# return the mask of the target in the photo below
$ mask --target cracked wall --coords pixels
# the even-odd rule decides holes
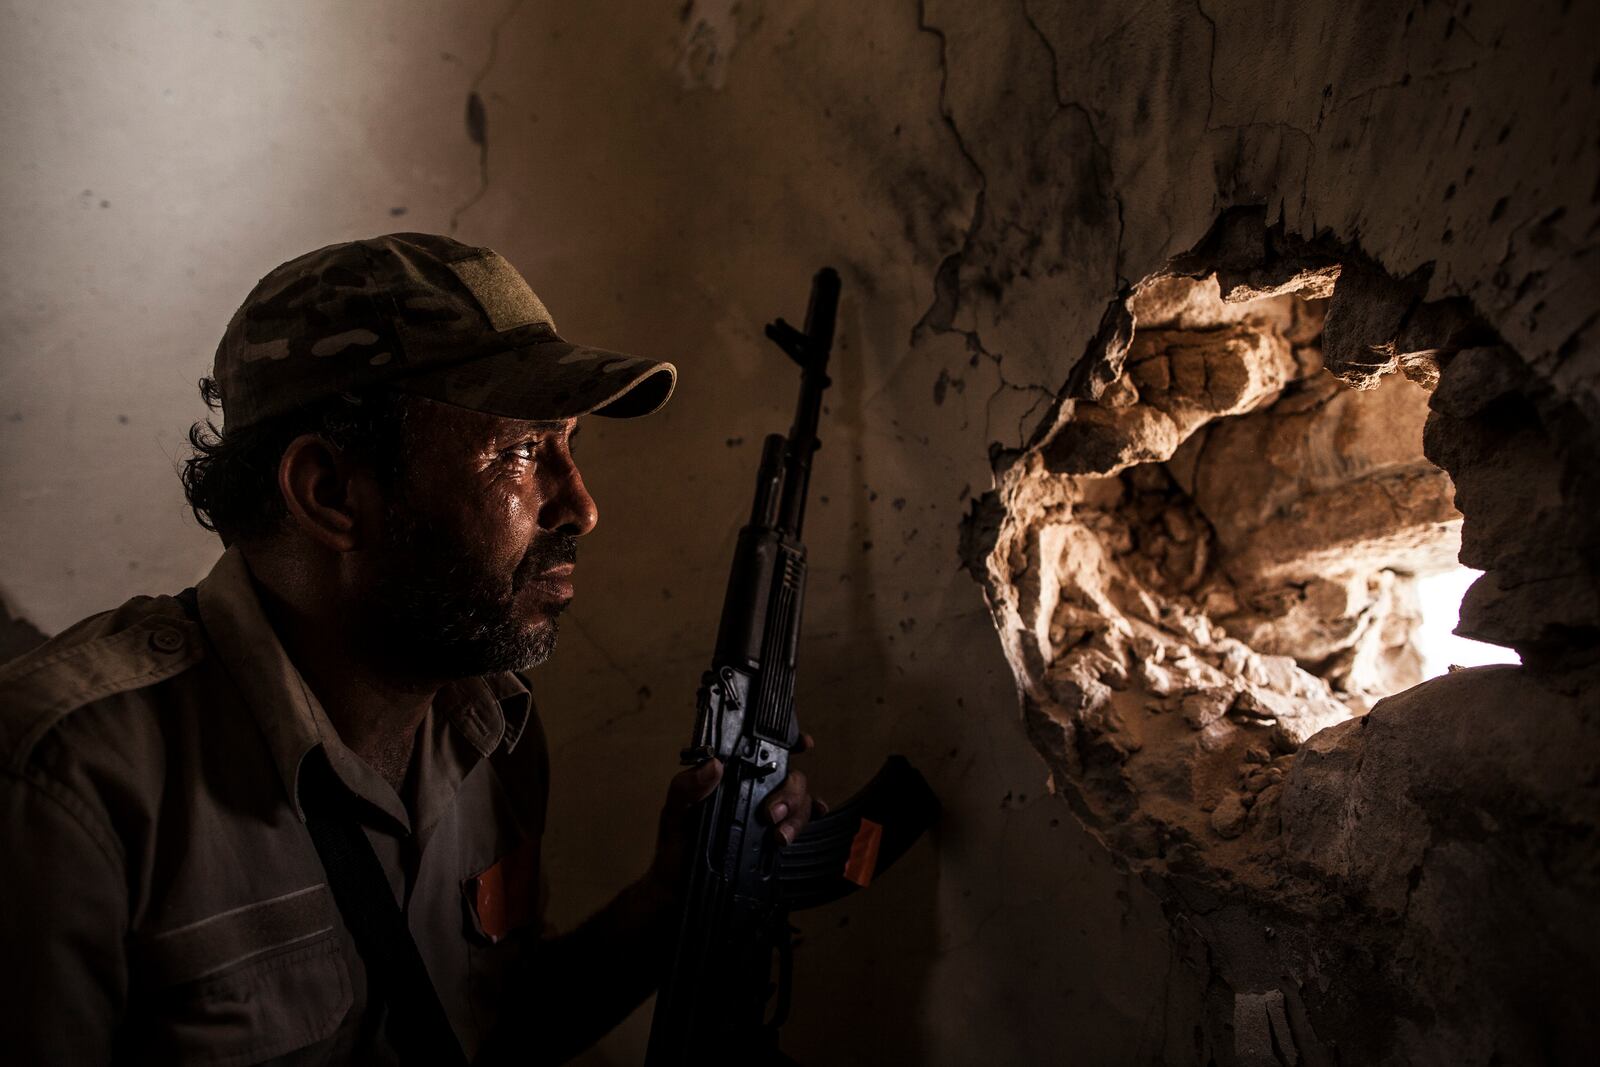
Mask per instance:
[[[1430,303],[1355,250],[1286,236],[1253,209],[1231,210],[1197,249],[1133,288],[1116,312],[1129,329],[1089,358],[1101,365],[1082,394],[1065,397],[1051,430],[1001,475],[999,528],[968,543],[1018,680],[1026,729],[1051,769],[1051,786],[1120,860],[1144,874],[1177,919],[1199,930],[1209,973],[1207,1032],[1240,1063],[1580,1060],[1600,1037],[1576,990],[1593,984],[1597,941],[1573,909],[1596,889],[1593,838],[1600,819],[1591,777],[1600,754],[1593,570],[1565,575],[1577,592],[1565,599],[1491,599],[1516,579],[1543,497],[1563,514],[1542,552],[1591,554],[1600,537],[1593,511],[1596,427],[1552,404],[1523,361],[1460,302]],[[1414,580],[1453,565],[1459,552],[1488,566],[1462,621],[1533,657],[1528,668],[1477,668],[1420,684]],[[1504,405],[1517,412],[1508,425],[1459,417]],[[1452,507],[1452,474],[1466,515]]]
[[[1351,1043],[1298,1045],[1305,1062],[1369,1062],[1461,1033],[1463,1059],[1519,1058],[1455,1006],[1363,992],[1375,958],[1401,959],[1433,981],[1480,972],[1500,978],[1507,1013],[1567,1034],[1575,1025],[1537,972],[1572,955],[1550,932],[1580,927],[1577,889],[1550,896],[1520,873],[1556,856],[1551,879],[1582,887],[1593,861],[1561,847],[1582,822],[1561,822],[1593,757],[1580,706],[1542,673],[1569,670],[1595,615],[1584,466],[1597,404],[1594,12],[1583,5],[1176,2],[1139,4],[771,3],[347,3],[313,13],[257,2],[198,13],[173,1],[99,8],[69,0],[5,15],[7,249],[0,344],[0,590],[12,612],[50,631],[132,593],[180,588],[209,566],[214,543],[184,519],[172,462],[200,403],[191,391],[233,306],[270,264],[325,242],[399,229],[441,230],[496,247],[521,267],[573,337],[675,359],[681,393],[657,419],[585,429],[582,460],[602,518],[583,555],[578,598],[540,696],[557,768],[550,844],[556,917],[569,922],[634,874],[649,848],[649,812],[681,746],[761,435],[787,424],[792,396],[758,330],[773,315],[799,316],[812,270],[831,262],[845,278],[838,354],[810,513],[812,576],[800,700],[823,795],[841,797],[893,750],[926,771],[948,812],[936,834],[868,893],[804,920],[789,1050],[803,1063],[968,1062],[1256,1063],[1301,1026]],[[1384,366],[1408,310],[1466,300],[1528,369],[1458,353],[1432,394],[1427,454],[1453,475],[1464,562],[1494,575],[1468,597],[1467,629],[1520,648],[1528,669],[1449,675],[1302,747],[1293,767],[1325,788],[1281,791],[1280,812],[1337,792],[1350,816],[1285,844],[1295,879],[1350,887],[1344,905],[1307,934],[1218,891],[1130,869],[1083,827],[1019,722],[1015,678],[979,586],[957,568],[993,533],[995,479],[1062,424],[1065,405],[1116,378],[1096,355],[1128,335],[1122,300],[1134,284],[1199,249],[1222,278],[1264,270],[1255,249],[1200,248],[1220,216],[1254,206],[1285,232],[1362,248],[1393,291],[1329,350],[1351,368]],[[1363,840],[1364,815],[1392,809],[1433,829],[1388,853]],[[1456,772],[1492,752],[1503,767],[1493,802],[1453,792]],[[1468,953],[1474,932],[1507,913],[1530,952]],[[587,1057],[591,1064],[637,1062],[643,1015]],[[1410,763],[1388,736],[1424,722],[1438,759]],[[1409,699],[1443,687],[1464,714],[1410,713]],[[1542,757],[1521,742],[1534,707],[1555,755]],[[633,771],[608,787],[585,767]],[[1514,509],[1473,510],[1512,491]]]

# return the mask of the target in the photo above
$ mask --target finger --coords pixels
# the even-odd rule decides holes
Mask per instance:
[[[792,806],[790,813],[776,826],[776,832],[785,844],[791,844],[808,825],[813,809],[808,796],[805,800]]]
[[[813,736],[807,733],[802,733],[796,746],[791,751],[791,755],[798,755],[810,752],[815,746],[815,741]]]
[[[793,837],[809,821],[812,807],[807,780],[803,772],[791,771],[784,781],[768,800],[766,807],[768,818],[777,828],[786,841],[792,841]]]
[[[813,799],[813,817],[819,817],[828,813],[831,809],[830,805],[825,801],[819,798]]]
[[[694,767],[688,768],[675,775],[669,786],[667,803],[669,808],[686,809],[702,801],[714,791],[722,776],[723,767],[720,760],[712,758]]]
[[[793,809],[803,806],[810,807],[805,802],[808,798],[806,778],[802,771],[790,771],[786,778],[768,797],[764,806],[765,814],[774,825],[785,819]]]

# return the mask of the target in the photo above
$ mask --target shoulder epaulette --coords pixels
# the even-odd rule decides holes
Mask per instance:
[[[143,614],[120,626],[124,608],[105,616],[106,632],[73,640],[74,634],[65,634],[0,667],[0,760],[19,770],[39,740],[69,712],[108,696],[145,687],[175,676],[205,657],[205,644],[199,626],[185,617],[162,613]]]

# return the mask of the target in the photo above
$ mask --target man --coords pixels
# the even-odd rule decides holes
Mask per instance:
[[[577,930],[558,938],[544,932],[540,847],[546,799],[546,751],[524,671],[549,655],[572,592],[576,542],[598,519],[571,452],[580,416],[643,416],[667,402],[677,375],[672,365],[567,344],[523,278],[498,254],[431,235],[401,234],[324,248],[281,265],[258,284],[228,326],[202,393],[223,411],[223,428],[195,427],[183,482],[198,520],[219,533],[227,550],[199,587],[174,597],[139,598],[84,621],[0,671],[1,925],[8,962],[0,983],[0,1056],[15,1063],[215,1062],[228,1064],[429,1061],[457,1042],[469,1057],[555,1063],[593,1042],[649,995],[670,929],[670,896],[683,853],[682,814],[714,788],[722,770],[714,761],[673,779],[650,870]],[[795,773],[770,800],[775,835],[792,841],[813,807],[802,776]]]

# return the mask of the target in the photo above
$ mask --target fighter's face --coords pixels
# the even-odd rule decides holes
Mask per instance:
[[[411,408],[403,476],[389,507],[382,546],[371,556],[363,599],[370,610],[368,621],[403,670],[428,677],[462,677],[532,666],[546,659],[555,644],[558,617],[572,598],[577,538],[594,528],[598,514],[571,453],[577,420],[533,422],[498,417],[430,401],[415,401]]]

